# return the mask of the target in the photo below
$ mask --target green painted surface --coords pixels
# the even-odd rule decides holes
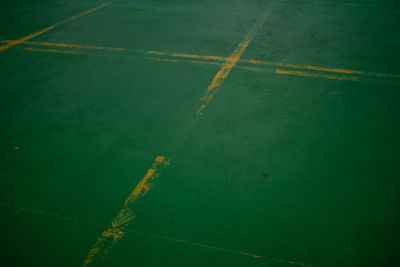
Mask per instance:
[[[265,72],[234,69],[224,82],[185,142],[183,132],[195,115],[201,97],[221,66],[155,61],[143,53],[36,46],[21,44],[0,53],[0,144],[1,148],[0,181],[1,248],[0,266],[81,266],[93,244],[121,208],[126,199],[151,166],[156,156],[172,157],[171,166],[163,170],[151,191],[136,204],[136,218],[128,225],[124,236],[101,266],[294,266],[273,259],[280,259],[321,266],[396,266],[400,233],[399,199],[400,155],[400,78],[387,79],[363,75],[358,82],[275,74],[275,68],[268,66]],[[189,1],[123,0],[42,34],[30,41],[103,46],[228,57],[265,9],[269,10],[269,17],[241,58],[247,59],[395,74],[400,73],[398,48],[400,44],[400,5],[395,1],[289,1],[242,0],[226,1]],[[104,3],[100,1],[34,1],[21,0],[4,2],[0,12],[0,40],[18,39]],[[258,258],[240,253],[245,252],[266,257]],[[42,49],[29,52],[24,48]]]

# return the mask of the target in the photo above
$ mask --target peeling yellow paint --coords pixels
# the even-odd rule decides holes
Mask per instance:
[[[113,246],[125,235],[124,229],[135,216],[133,212],[132,206],[135,201],[146,194],[151,189],[153,180],[158,177],[161,168],[169,165],[170,163],[166,157],[158,156],[155,160],[153,164],[144,177],[137,185],[125,202],[124,206],[118,214],[112,221],[110,227],[103,231],[101,235],[92,247],[83,265],[87,266],[93,263],[97,260],[104,260],[113,248]]]

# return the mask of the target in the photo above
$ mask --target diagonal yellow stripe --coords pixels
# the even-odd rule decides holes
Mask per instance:
[[[74,16],[65,21],[56,23],[50,26],[39,31],[21,38],[20,39],[11,41],[6,44],[2,46],[0,46],[0,51],[3,51],[8,49],[9,48],[22,43],[33,38],[38,36],[51,30],[62,24],[64,24],[66,21],[73,20],[93,12],[99,9],[109,5],[114,2],[110,2],[108,3],[102,4],[96,7],[86,11],[76,16]]]
[[[135,201],[146,194],[152,186],[152,181],[160,175],[160,169],[170,164],[169,160],[166,157],[158,156],[149,170],[142,180],[137,185],[125,202],[124,206],[118,214],[112,221],[111,226],[105,230],[103,232],[91,249],[83,265],[88,266],[99,260],[104,260],[117,242],[124,236],[124,229],[135,216],[132,207]]]
[[[201,99],[201,105],[197,112],[198,115],[201,115],[204,110],[213,97],[216,93],[219,87],[222,83],[228,76],[233,68],[237,63],[243,53],[264,23],[266,19],[268,14],[266,9],[263,14],[259,17],[257,21],[247,34],[246,34],[241,42],[237,46],[232,54],[226,60],[222,67],[217,73],[214,77],[210,85],[209,85],[205,94]]]

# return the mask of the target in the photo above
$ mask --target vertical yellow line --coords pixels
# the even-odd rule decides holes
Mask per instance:
[[[51,30],[62,24],[63,24],[67,21],[76,19],[83,16],[93,12],[99,9],[109,5],[113,3],[114,2],[110,2],[98,6],[89,10],[86,11],[76,16],[74,16],[65,21],[56,23],[35,33],[26,36],[21,38],[21,39],[11,41],[6,44],[2,46],[0,46],[0,51],[3,51],[8,49],[9,48],[22,43],[33,38],[38,36]]]
[[[135,216],[132,209],[132,206],[137,199],[145,195],[151,189],[153,180],[159,176],[160,170],[161,168],[170,165],[169,161],[166,157],[158,156],[149,170],[142,180],[137,185],[125,202],[123,207],[116,217],[112,221],[110,227],[103,231],[103,232],[91,249],[83,265],[87,266],[92,264],[99,260],[104,260],[117,242],[124,236],[124,228]]]

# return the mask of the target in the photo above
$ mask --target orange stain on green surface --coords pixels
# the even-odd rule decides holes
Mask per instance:
[[[112,221],[110,227],[103,231],[103,232],[91,249],[83,265],[87,266],[99,260],[105,260],[115,245],[124,235],[124,229],[135,216],[133,211],[132,206],[137,199],[143,196],[151,189],[154,180],[159,176],[161,168],[169,165],[170,161],[166,157],[158,156],[155,160],[153,164],[144,177],[137,185],[125,202],[124,206],[118,214]]]

